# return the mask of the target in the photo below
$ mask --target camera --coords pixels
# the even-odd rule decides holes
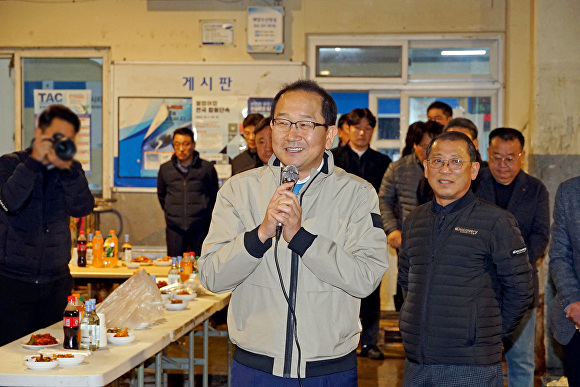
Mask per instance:
[[[56,154],[61,160],[66,161],[72,160],[76,153],[76,147],[75,143],[71,140],[67,138],[61,133],[55,133],[51,139],[52,145],[53,143],[53,148]]]

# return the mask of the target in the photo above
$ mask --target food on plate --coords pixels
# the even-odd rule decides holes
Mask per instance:
[[[50,357],[46,356],[44,356],[41,354],[38,356],[32,356],[29,361],[40,362],[51,362],[55,360]]]
[[[166,286],[169,284],[165,281],[162,280],[158,282],[157,283],[158,288],[161,288]]]
[[[107,333],[117,333],[123,330],[127,330],[129,328],[121,328],[115,327],[113,328],[109,328],[107,329]]]
[[[48,345],[58,344],[58,342],[56,338],[55,338],[51,335],[47,333],[45,334],[40,334],[36,335],[32,334],[30,340],[25,344],[28,345],[37,345],[41,346]]]
[[[116,337],[129,337],[128,328],[124,328],[120,330],[113,336]]]
[[[181,290],[183,291],[180,291],[176,294],[181,295],[191,295],[191,293],[185,290]]]
[[[133,261],[130,262],[139,263],[152,263],[152,260],[149,258],[145,256],[138,256],[131,260]]]
[[[72,354],[68,353],[64,354],[53,354],[52,357],[55,358],[60,358],[58,359],[65,358],[72,358],[76,357]]]
[[[172,258],[169,256],[165,256],[165,257],[157,259],[157,261],[161,261],[164,262],[168,261],[172,261]]]
[[[181,300],[172,299],[170,302],[172,304],[181,304],[184,302]]]

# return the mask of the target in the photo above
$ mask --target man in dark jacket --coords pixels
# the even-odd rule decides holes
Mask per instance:
[[[383,176],[391,160],[388,156],[370,148],[370,143],[373,131],[376,125],[376,119],[370,110],[366,108],[354,109],[346,115],[345,121],[348,126],[349,139],[347,143],[339,148],[332,149],[335,165],[342,168],[346,171],[367,180],[375,189],[378,193]],[[384,359],[384,355],[376,345],[378,338],[380,318],[380,285],[370,295],[362,299],[360,312],[362,327],[360,356],[378,360]]]
[[[534,301],[518,326],[514,334],[504,339],[505,355],[508,371],[509,387],[534,387],[535,358],[534,343],[535,333],[536,309],[539,304],[539,289],[536,263],[544,254],[549,241],[549,197],[547,189],[541,181],[529,175],[522,170],[522,160],[525,154],[524,148],[524,136],[518,130],[510,128],[496,128],[489,135],[489,168],[483,168],[478,175],[479,183],[475,191],[476,195],[497,205],[513,214],[517,221],[528,250],[528,257],[533,270]]]
[[[212,163],[201,159],[195,148],[193,133],[190,128],[178,128],[173,135],[173,145],[175,153],[170,160],[161,165],[158,176],[157,185],[158,198],[162,208],[165,212],[167,253],[170,256],[178,256],[187,250],[200,254],[203,241],[207,234],[218,189],[218,182],[217,173]]]
[[[233,175],[255,168],[262,166],[263,164],[257,153],[255,138],[255,129],[256,127],[264,117],[262,114],[256,113],[247,115],[243,122],[243,127],[244,137],[248,148],[243,152],[234,158],[231,163],[232,167],[232,175]]]
[[[531,280],[532,270],[528,260],[527,250],[515,219],[511,214],[488,202],[477,198],[470,190],[471,181],[476,177],[479,169],[475,147],[469,137],[460,132],[446,132],[430,144],[424,164],[425,174],[435,194],[433,201],[420,206],[406,218],[403,228],[398,280],[404,290],[408,292],[400,314],[400,329],[406,356],[403,386],[431,385],[436,386],[504,386],[501,366],[502,338],[513,332],[533,299]]]
[[[0,310],[2,314],[0,321],[0,346],[34,331],[43,328],[60,320],[73,284],[68,265],[71,258],[71,237],[69,229],[70,216],[81,217],[90,214],[94,206],[94,200],[80,163],[74,160],[64,160],[58,157],[53,147],[55,136],[73,141],[80,127],[80,120],[70,109],[61,105],[51,105],[39,115],[32,147],[0,157]]]

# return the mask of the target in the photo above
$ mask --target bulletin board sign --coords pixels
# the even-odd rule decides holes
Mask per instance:
[[[156,187],[156,178],[159,166],[173,155],[172,139],[173,131],[180,127],[190,127],[196,137],[196,149],[202,158],[222,166],[238,153],[243,140],[240,135],[239,127],[251,106],[263,99],[262,105],[266,106],[284,84],[307,77],[305,66],[300,63],[278,62],[262,62],[258,64],[247,62],[213,63],[149,63],[120,62],[112,64],[113,99],[113,160],[113,186],[120,191],[141,191],[148,192]]]

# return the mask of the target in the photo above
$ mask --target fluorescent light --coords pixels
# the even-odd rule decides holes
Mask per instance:
[[[321,76],[326,76],[330,75],[330,71],[328,70],[321,70],[320,73]]]
[[[337,52],[341,51],[341,48],[340,47],[336,47],[335,50]]]
[[[443,50],[445,51],[441,51],[441,55],[444,56],[471,56],[482,55],[486,55],[487,51],[485,50]]]

